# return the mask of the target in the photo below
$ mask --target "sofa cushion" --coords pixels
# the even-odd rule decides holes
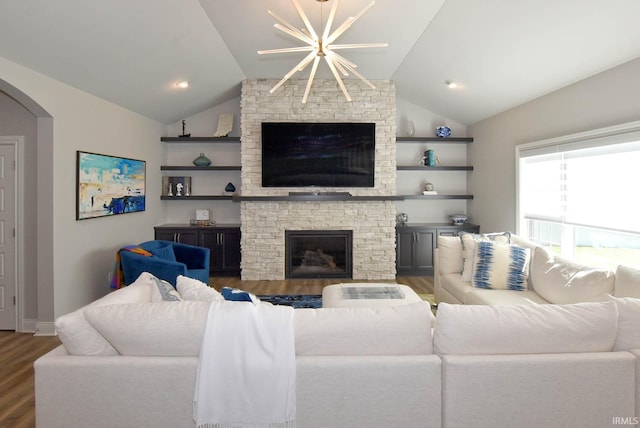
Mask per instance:
[[[199,356],[203,332],[210,303],[194,301],[121,304],[88,308],[85,312],[86,318],[93,327],[112,344],[119,354],[133,356]]]
[[[551,303],[562,304],[607,300],[607,294],[613,294],[615,277],[612,271],[602,269],[598,269],[578,264],[558,256],[553,255],[542,247],[537,246],[530,271],[536,292]]]
[[[479,241],[492,241],[504,244],[510,243],[510,232],[505,232],[486,234],[476,234],[462,231],[460,234],[460,238],[463,248],[463,265],[462,276],[464,281],[471,282],[473,271],[473,265],[475,257],[476,247],[476,243]]]
[[[461,274],[455,274],[448,274],[440,276],[440,287],[445,290],[460,302],[462,303],[466,303],[466,299],[468,294],[477,289],[472,286],[470,282],[464,281]]]
[[[114,291],[82,308],[68,314],[58,317],[55,321],[55,329],[62,343],[69,354],[74,355],[86,355],[97,356],[118,355],[113,346],[86,320],[85,313],[87,308],[122,303],[150,302],[152,293],[157,289],[153,280],[153,275],[144,272],[132,284]]]
[[[472,286],[487,289],[505,289],[517,291],[523,291],[526,287],[526,280],[528,273],[528,269],[530,253],[530,249],[508,244],[501,244],[494,242],[483,242],[481,241],[476,243],[475,261],[473,265]]]
[[[218,291],[199,280],[181,275],[179,275],[176,280],[176,287],[181,297],[185,300],[190,300],[210,302],[216,300],[223,300],[222,296]]]
[[[431,328],[433,316],[428,302],[418,302],[399,306],[342,308],[296,309],[294,315],[295,346],[297,355],[317,356],[397,355],[417,355],[432,354]]]
[[[612,350],[616,340],[617,320],[617,313],[614,301],[564,305],[454,305],[443,303],[439,304],[434,333],[434,348],[437,354],[480,355],[505,354],[532,354],[582,352],[606,352]]]
[[[463,249],[461,239],[456,236],[438,236],[438,270],[441,275],[454,273],[458,274],[462,272],[463,268]]]
[[[490,290],[470,287],[471,291],[465,294],[465,299],[463,303],[469,305],[525,305],[546,304],[550,303],[531,290],[524,290],[519,292],[515,292],[510,290]]]
[[[636,349],[640,349],[640,299],[629,297],[618,298],[611,296],[609,298],[615,303],[618,311],[618,328],[614,351],[627,351]]]
[[[640,270],[620,265],[616,269],[615,277],[614,296],[619,297],[627,297],[640,298]]]

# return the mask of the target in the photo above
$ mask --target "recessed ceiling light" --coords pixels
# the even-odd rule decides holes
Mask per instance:
[[[184,89],[189,87],[189,81],[185,80],[181,81],[176,82],[176,86],[177,86]]]
[[[450,89],[454,89],[458,87],[458,84],[455,82],[450,80],[446,80],[445,83]]]

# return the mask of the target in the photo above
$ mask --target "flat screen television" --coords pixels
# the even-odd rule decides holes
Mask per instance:
[[[262,122],[262,187],[374,187],[375,151],[375,123],[302,123],[280,122]]]

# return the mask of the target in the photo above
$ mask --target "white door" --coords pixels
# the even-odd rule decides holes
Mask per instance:
[[[0,144],[0,330],[16,330],[16,303],[15,296],[16,292],[15,245],[15,227],[16,217],[15,212],[16,208],[15,199],[16,172],[15,167],[15,145],[9,144]]]

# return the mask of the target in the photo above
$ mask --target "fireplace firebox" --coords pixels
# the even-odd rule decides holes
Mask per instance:
[[[285,274],[286,278],[352,278],[352,230],[286,230],[285,235],[285,251],[286,265]]]

